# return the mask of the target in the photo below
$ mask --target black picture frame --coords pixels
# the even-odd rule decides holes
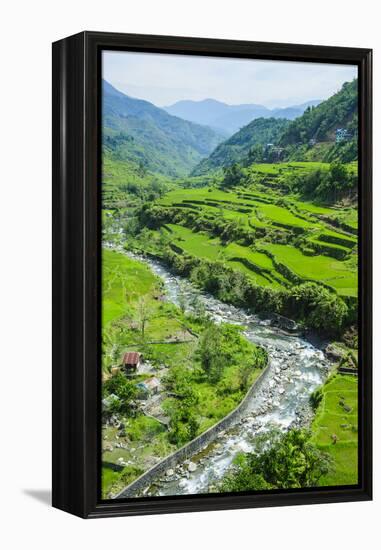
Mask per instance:
[[[53,366],[53,506],[84,518],[290,505],[368,500],[372,498],[372,251],[372,50],[366,49],[177,37],[91,32],[84,32],[53,43]],[[102,49],[128,50],[132,51],[331,63],[354,64],[359,67],[359,218],[359,485],[354,486],[266,492],[262,493],[181,496],[101,501],[100,496],[100,288],[100,118],[100,85],[99,62]]]

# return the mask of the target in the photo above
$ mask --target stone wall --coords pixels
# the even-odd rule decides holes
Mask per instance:
[[[268,371],[269,365],[267,365],[261,374],[254,382],[241,402],[234,410],[217,423],[200,435],[174,452],[154,466],[148,470],[118,493],[114,498],[128,498],[136,496],[136,493],[148,486],[156,479],[160,478],[169,469],[174,469],[177,464],[181,463],[190,458],[202,449],[206,445],[210,444],[216,437],[218,433],[229,428],[237,422],[244,414],[248,408],[251,400],[258,389]]]

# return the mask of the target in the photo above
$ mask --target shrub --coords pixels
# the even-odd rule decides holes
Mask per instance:
[[[109,412],[112,413],[118,413],[130,416],[134,415],[135,407],[135,400],[137,396],[137,390],[134,383],[126,379],[125,374],[119,372],[103,383],[103,393],[105,397],[109,396],[111,394],[115,395],[118,399],[113,401],[112,406]]]
[[[321,402],[323,397],[323,393],[322,388],[317,388],[310,396],[310,403],[314,411],[316,411],[318,407]]]
[[[221,378],[225,369],[233,365],[239,365],[243,370],[247,365],[254,366],[254,349],[247,340],[243,338],[238,327],[229,325],[219,325],[211,324],[203,333],[200,339],[196,354],[207,377],[214,382],[218,382]]]
[[[334,293],[323,287],[315,283],[307,282],[293,288],[290,295],[289,304],[290,310],[298,319],[303,319],[307,327],[312,328],[324,333],[328,333],[332,334],[339,333],[346,320],[348,313],[348,308],[344,301]]]
[[[242,491],[250,489],[258,490],[276,488],[284,489],[313,487],[317,486],[320,478],[332,469],[332,462],[328,454],[321,451],[311,442],[309,431],[293,429],[285,433],[275,431],[269,434],[258,437],[255,452],[239,457],[233,470],[223,480],[221,487],[222,491]]]

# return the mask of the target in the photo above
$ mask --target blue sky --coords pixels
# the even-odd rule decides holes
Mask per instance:
[[[165,106],[184,99],[201,100],[207,98],[212,98],[229,104],[256,103],[272,107],[283,107],[304,102],[313,99],[325,99],[340,89],[344,82],[353,80],[357,75],[357,66],[311,63],[268,61],[224,58],[104,51],[103,56],[103,77],[114,86],[128,95],[149,101],[158,106]]]

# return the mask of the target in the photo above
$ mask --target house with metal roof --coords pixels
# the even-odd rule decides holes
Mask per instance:
[[[139,367],[142,360],[142,355],[138,352],[133,352],[132,351],[124,353],[122,360],[122,367],[125,371],[126,374],[133,373],[137,372],[136,371]]]

